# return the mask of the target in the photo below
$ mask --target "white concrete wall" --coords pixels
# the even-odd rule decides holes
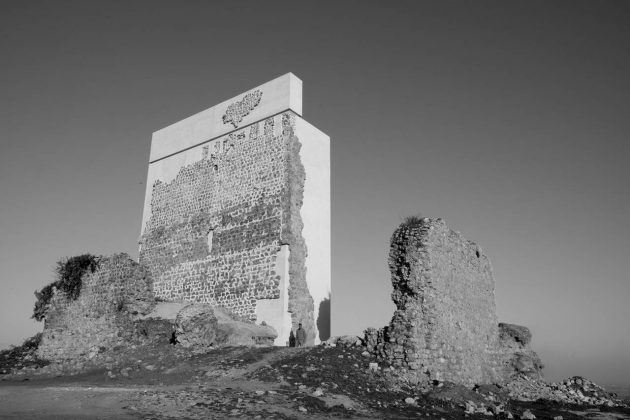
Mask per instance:
[[[314,301],[315,311],[314,316],[317,323],[320,303],[325,299],[330,298],[331,290],[331,195],[330,162],[330,138],[325,134],[301,118],[296,116],[296,134],[302,146],[300,150],[300,157],[306,173],[306,178],[304,188],[304,197],[301,214],[304,225],[302,234],[306,242],[307,251],[306,264],[306,279],[309,290]],[[316,345],[319,341],[319,336],[316,337]]]
[[[302,115],[302,81],[290,72],[271,81],[243,93],[210,108],[175,123],[153,133],[150,156],[150,163],[178,152],[223,135],[257,121],[290,109],[298,115]],[[247,94],[258,90],[262,92],[260,103],[246,115],[236,128],[232,123],[223,121],[223,116],[230,105],[241,100]]]

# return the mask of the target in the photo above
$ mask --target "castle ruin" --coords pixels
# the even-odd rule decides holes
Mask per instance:
[[[98,259],[99,267],[83,274],[81,293],[73,298],[52,287],[50,300],[45,306],[45,327],[38,355],[55,361],[93,354],[131,342],[166,341],[171,333],[183,345],[207,347],[219,344],[287,344],[290,332],[301,323],[307,334],[307,346],[327,339],[330,331],[330,138],[302,119],[302,82],[290,73],[153,133],[140,241],[139,263],[122,254]],[[449,228],[442,219],[409,218],[393,233],[388,260],[396,309],[389,325],[379,330],[369,328],[362,342],[372,354],[414,382],[447,381],[469,385],[507,381],[515,373],[541,377],[542,363],[530,346],[531,334],[526,327],[498,323],[494,293],[494,280],[489,259],[478,245]],[[181,305],[174,319],[164,318],[158,309],[165,305]]]
[[[291,332],[301,322],[307,333],[307,345],[328,338],[330,317],[330,160],[329,137],[302,119],[302,81],[289,73],[153,133],[140,241],[140,263],[150,270],[155,295],[162,299],[206,303],[226,308],[257,323],[265,322],[279,333],[275,344],[285,345]]]
[[[411,218],[396,229],[392,236],[388,261],[393,289],[392,296],[396,309],[389,325],[379,330],[373,328],[366,330],[365,339],[368,349],[381,360],[407,371],[408,378],[421,382],[429,380],[446,381],[471,385],[477,384],[503,382],[516,372],[534,377],[541,377],[542,364],[538,356],[529,346],[531,334],[526,327],[498,323],[494,291],[495,283],[490,262],[479,245],[466,239],[458,232],[451,230],[442,219]]]

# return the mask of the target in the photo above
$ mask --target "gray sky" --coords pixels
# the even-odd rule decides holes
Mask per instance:
[[[0,6],[0,278],[0,347],[17,344],[43,327],[29,319],[34,301],[33,291],[52,281],[52,266],[61,257],[85,253],[106,254],[123,251],[136,258],[151,132],[290,71],[304,81],[304,118],[332,137],[333,265],[332,334],[360,334],[365,327],[386,325],[393,311],[386,260],[389,236],[404,216],[419,213],[431,217],[443,217],[452,228],[481,244],[494,266],[499,320],[530,326],[534,335],[533,345],[547,366],[546,376],[553,380],[579,373],[601,383],[627,384],[630,376],[630,229],[626,219],[630,212],[630,144],[630,2],[560,2],[278,2],[4,1]]]

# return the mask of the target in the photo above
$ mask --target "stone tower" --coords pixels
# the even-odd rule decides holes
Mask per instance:
[[[218,305],[258,323],[266,322],[278,331],[277,345],[285,345],[291,332],[302,322],[310,344],[326,338],[330,331],[330,138],[302,118],[302,81],[289,73],[153,133],[140,241],[140,262],[150,269],[155,295],[166,300],[181,300]]]

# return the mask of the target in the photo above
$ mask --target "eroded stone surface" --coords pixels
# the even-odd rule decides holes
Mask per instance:
[[[494,281],[490,261],[478,245],[465,239],[460,233],[450,230],[443,219],[412,219],[398,227],[392,236],[389,263],[393,288],[392,298],[397,308],[389,325],[381,330],[368,329],[364,335],[368,350],[394,366],[406,369],[410,378],[420,381],[435,380],[466,384],[502,382],[515,372],[539,375],[543,364],[529,347],[530,333],[525,327],[513,326],[498,328],[494,292]]]
[[[530,348],[531,336],[530,330],[526,327],[513,324],[499,323],[500,350],[504,357],[503,363],[499,366],[501,377],[508,378],[515,373],[538,379],[542,378],[543,363],[537,354]]]
[[[214,308],[207,304],[197,303],[183,305],[182,309],[177,314],[175,320],[175,339],[185,347],[201,350],[223,345],[272,345],[277,335],[272,327],[264,325],[259,325],[239,319],[221,308]]]
[[[91,359],[100,354],[110,355],[120,349],[154,345],[177,344],[195,351],[205,351],[224,345],[272,345],[277,334],[271,326],[257,325],[226,310],[203,303],[175,302],[158,302],[152,293],[150,272],[124,254],[119,254],[111,257],[102,258],[99,267],[92,273],[83,274],[81,292],[75,301],[59,291],[55,291],[46,315],[44,330],[37,354],[41,358],[58,362],[71,361],[79,363],[84,360]]]
[[[81,357],[128,342],[137,332],[134,322],[134,318],[150,312],[155,304],[149,272],[126,254],[118,254],[101,259],[98,269],[94,273],[88,272],[83,276],[81,292],[76,300],[72,300],[59,291],[55,291],[46,316],[42,339],[38,351],[40,357],[51,360],[70,359]]]

